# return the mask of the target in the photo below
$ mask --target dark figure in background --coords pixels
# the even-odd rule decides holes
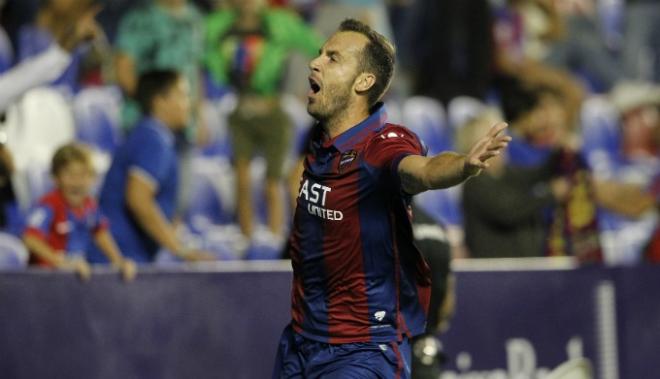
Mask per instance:
[[[445,229],[429,216],[421,209],[413,205],[413,231],[416,245],[424,257],[429,266],[431,274],[431,293],[426,332],[413,339],[412,348],[412,379],[437,379],[441,372],[441,367],[445,360],[442,349],[442,345],[436,336],[448,328],[450,318],[453,314],[454,306],[454,279],[450,268],[451,256],[451,248],[447,238]]]
[[[401,47],[408,46],[400,55],[404,65],[412,76],[412,93],[433,97],[445,103],[457,96],[464,95],[484,99],[490,85],[492,73],[494,52],[493,41],[493,24],[490,7],[487,0],[418,0],[408,14],[405,42]]]
[[[511,164],[506,157],[498,157],[492,160],[489,168],[480,176],[466,182],[463,188],[463,206],[465,218],[465,232],[466,244],[473,258],[493,258],[535,256],[543,256],[545,251],[546,222],[544,218],[544,210],[564,200],[569,190],[569,184],[563,179],[553,179],[557,157],[552,156],[546,163],[531,167],[517,167]],[[485,114],[461,128],[458,138],[458,145],[469,146],[474,138],[480,134],[497,116],[492,114]]]

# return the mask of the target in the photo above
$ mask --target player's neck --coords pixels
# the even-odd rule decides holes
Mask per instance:
[[[364,107],[349,106],[327,120],[323,121],[323,126],[331,139],[343,133],[368,118],[369,114],[368,108]]]

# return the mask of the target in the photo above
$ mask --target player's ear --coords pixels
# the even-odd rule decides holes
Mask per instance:
[[[355,90],[360,93],[365,92],[372,88],[375,84],[376,78],[374,74],[365,72],[360,74],[356,79],[355,86]]]

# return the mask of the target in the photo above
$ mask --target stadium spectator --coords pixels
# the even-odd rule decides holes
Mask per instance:
[[[254,229],[251,196],[250,162],[257,153],[263,153],[266,160],[266,176],[265,195],[268,212],[268,228],[274,235],[281,236],[284,230],[282,222],[285,210],[282,189],[283,163],[290,146],[292,134],[292,123],[282,109],[280,98],[286,60],[290,52],[298,50],[310,56],[316,53],[322,42],[319,36],[296,15],[286,10],[268,7],[264,0],[234,0],[230,8],[216,11],[207,17],[206,24],[206,64],[215,82],[229,86],[238,94],[238,104],[229,119],[237,181],[238,222],[245,237],[251,237]]]
[[[83,43],[94,38],[99,29],[94,19],[97,9],[92,8],[85,12],[71,24],[67,32],[59,35],[40,53],[28,58],[0,76],[0,114],[6,110],[9,105],[28,90],[48,83],[60,77],[70,66],[78,47]]]
[[[466,182],[463,188],[463,205],[465,221],[465,241],[471,257],[480,258],[491,258],[537,256],[544,256],[546,246],[545,239],[547,228],[543,213],[546,208],[566,200],[569,192],[569,185],[566,180],[553,178],[553,170],[556,159],[548,159],[548,163],[527,167],[517,167],[510,164],[504,155],[493,159],[483,174]],[[465,151],[489,126],[499,116],[491,111],[485,113],[460,129],[457,141],[460,150]],[[512,127],[517,122],[513,118]]]
[[[105,178],[100,197],[100,207],[109,219],[111,230],[121,250],[137,262],[151,262],[161,247],[184,260],[197,260],[210,258],[207,254],[187,249],[177,238],[172,222],[175,210],[178,180],[178,168],[173,133],[185,127],[188,119],[190,104],[188,82],[183,75],[173,71],[148,71],[139,78],[135,96],[145,116],[141,120],[131,131],[126,140],[116,151],[110,168]],[[88,259],[93,262],[102,262],[106,259],[94,250]]]
[[[655,230],[646,248],[645,252],[647,261],[655,263],[660,263],[660,225],[658,225]],[[660,172],[654,179],[651,192],[655,198],[656,210],[656,214],[660,214]],[[656,133],[656,141],[660,144],[660,127]]]
[[[132,280],[136,274],[136,267],[133,261],[123,257],[108,229],[107,221],[98,208],[96,200],[89,195],[94,179],[94,173],[90,153],[83,147],[74,143],[61,146],[53,156],[51,170],[56,188],[41,198],[38,204],[29,214],[27,226],[23,235],[24,242],[30,251],[33,263],[43,267],[74,270],[85,280],[89,279],[91,271],[85,257],[86,252],[90,250],[92,240],[116,268],[120,270],[125,280]]]
[[[21,27],[18,36],[18,60],[21,61],[45,51],[56,41],[66,38],[67,34],[73,33],[77,20],[98,12],[99,8],[95,7],[92,0],[46,0],[41,2],[34,23]],[[80,67],[85,57],[89,52],[89,46],[84,45],[76,47],[71,50],[71,62],[62,74],[51,83],[56,86],[61,86],[73,94],[77,92],[80,82]],[[89,27],[97,28],[91,36],[95,38],[102,38],[103,33],[96,23],[90,23]],[[93,47],[100,46],[94,43]]]
[[[609,48],[606,42],[605,36],[599,28],[599,14],[594,0],[571,0],[553,1],[536,0],[536,11],[540,32],[553,36],[538,44],[540,57],[538,58],[553,66],[569,70],[577,75],[582,75],[590,85],[592,90],[596,92],[607,92],[618,82],[624,78],[624,73],[618,58]]]
[[[411,77],[412,93],[432,97],[446,104],[453,98],[460,95],[465,95],[484,100],[491,85],[494,49],[493,42],[493,18],[488,0],[419,0],[414,3],[406,21],[406,31],[400,57]]]
[[[185,0],[152,0],[129,11],[120,19],[116,40],[115,69],[118,83],[126,95],[130,97],[135,95],[139,76],[145,72],[153,70],[175,70],[183,74],[190,88],[192,104],[196,107],[201,99],[200,76],[200,66],[203,48],[203,18],[194,5]],[[139,117],[139,105],[133,102],[128,104],[124,111],[124,127],[131,127]],[[192,116],[196,116],[197,109],[193,108]]]
[[[606,228],[604,235],[604,243],[607,262],[613,264],[635,264],[641,260],[644,248],[657,225],[659,218],[655,208],[656,200],[654,182],[660,172],[660,160],[659,156],[660,142],[658,138],[660,131],[660,89],[648,84],[628,84],[618,85],[609,97],[619,116],[619,126],[616,151],[608,152],[611,163],[606,170],[598,170],[595,183],[596,193],[599,203],[606,211],[601,214],[602,223]]]
[[[0,124],[5,123],[5,111],[26,92],[33,88],[46,84],[59,77],[70,65],[72,59],[71,54],[81,43],[93,38],[99,29],[94,19],[96,10],[90,9],[76,20],[69,30],[54,41],[42,52],[18,64],[7,71],[0,73]],[[17,213],[11,210],[16,200],[12,182],[14,167],[12,156],[6,146],[6,134],[3,130],[0,134],[0,228],[10,228],[13,233],[19,233],[22,226]]]
[[[179,194],[177,200],[177,215],[182,214],[188,207],[191,176],[191,157],[193,145],[205,143],[208,136],[207,129],[201,114],[203,91],[201,85],[201,65],[203,50],[203,17],[194,4],[186,0],[150,0],[142,4],[138,5],[124,15],[120,21],[115,42],[116,47],[115,68],[118,83],[126,96],[122,111],[122,124],[124,128],[132,127],[140,119],[140,108],[134,99],[138,77],[143,73],[152,70],[174,70],[183,74],[190,89],[192,108],[185,128],[174,133],[179,167]]]
[[[506,5],[495,8],[494,12],[495,18],[495,70],[499,76],[516,78],[529,86],[548,88],[558,94],[557,99],[561,102],[567,113],[569,124],[573,127],[577,122],[580,108],[585,92],[580,83],[566,71],[554,68],[542,62],[531,52],[535,51],[529,43],[532,32],[525,22],[525,9],[535,0],[507,0]]]
[[[546,164],[554,154],[556,161],[551,172],[554,176],[563,178],[570,183],[568,195],[565,202],[549,207],[546,211],[547,238],[546,255],[574,255],[582,262],[598,262],[602,260],[602,248],[598,237],[599,229],[597,214],[597,191],[586,161],[580,153],[580,146],[576,131],[568,120],[567,112],[557,92],[545,87],[529,87],[524,84],[514,80],[502,86],[502,107],[506,118],[511,121],[511,130],[514,137],[511,143],[508,157],[510,165],[516,167],[538,167]]]

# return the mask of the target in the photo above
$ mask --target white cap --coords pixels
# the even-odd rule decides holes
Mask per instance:
[[[625,113],[636,108],[641,106],[655,104],[660,105],[660,87],[646,82],[623,82],[615,87],[610,94],[610,99],[615,108],[621,113]]]

